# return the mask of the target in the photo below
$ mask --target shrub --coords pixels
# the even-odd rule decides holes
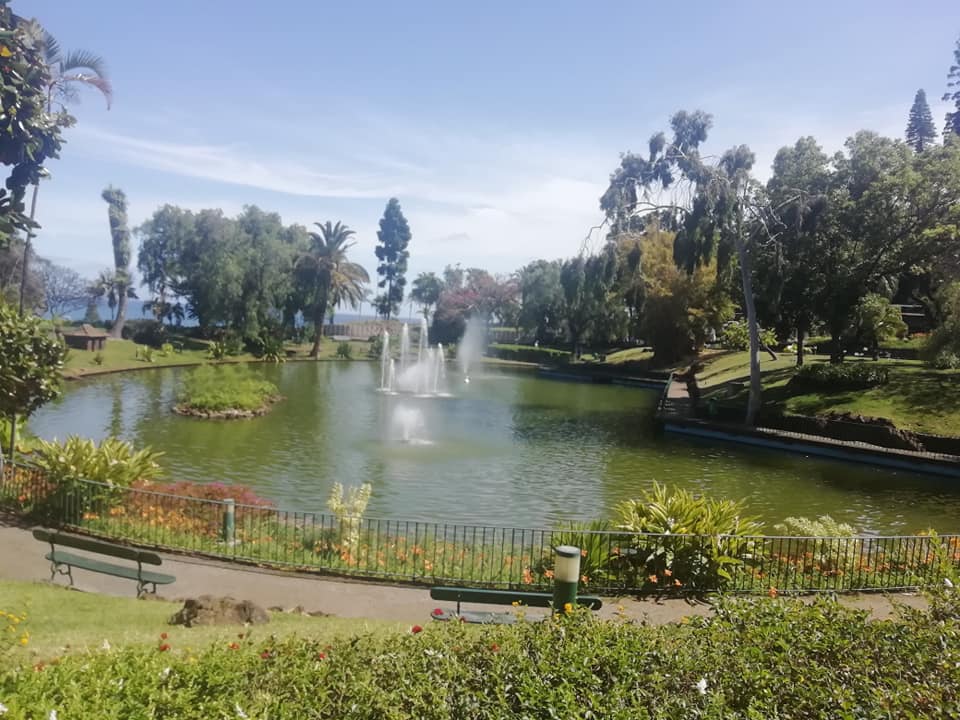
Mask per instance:
[[[620,533],[615,533],[612,525],[606,521],[592,521],[590,522],[574,522],[552,534],[550,540],[553,546],[567,545],[579,548],[581,552],[580,572],[582,583],[587,584],[601,580],[620,560],[619,554],[614,554],[614,548],[618,548],[628,541],[627,537]],[[554,560],[554,553],[550,552],[534,569],[541,575],[546,575],[553,570]]]
[[[487,352],[490,356],[506,360],[544,364],[554,364],[568,362],[571,355],[566,351],[549,348],[530,346],[498,344],[492,344],[487,347]]]
[[[383,340],[382,335],[378,335],[369,336],[368,341],[370,345],[368,352],[368,357],[374,359],[380,359],[383,349]]]
[[[722,348],[735,351],[743,351],[749,349],[749,331],[748,324],[744,321],[731,321],[725,325],[720,337],[720,343]],[[762,346],[771,347],[776,346],[777,340],[775,332],[771,330],[760,328],[760,341]]]
[[[344,341],[339,343],[336,352],[336,357],[340,359],[352,359],[352,348],[349,342]]]
[[[858,569],[863,548],[862,540],[857,539],[858,532],[852,525],[838,522],[828,515],[823,515],[814,520],[804,517],[789,517],[773,527],[781,535],[796,537],[795,541],[788,542],[788,559],[795,560],[804,558],[810,568],[817,568],[819,572],[852,571]],[[852,538],[847,541],[838,541],[833,538]]]
[[[160,348],[160,356],[167,357],[174,353],[174,345],[168,342],[162,344]]]
[[[136,359],[139,360],[150,363],[154,362],[154,348],[147,346],[137,346],[135,354]]]
[[[943,370],[950,369],[960,369],[960,357],[955,353],[948,350],[942,350],[936,354],[930,362],[930,365],[935,369]]]
[[[167,341],[168,335],[166,326],[161,322],[154,320],[136,320],[132,326],[128,323],[123,330],[125,335],[129,326],[130,330],[130,338],[136,343],[142,345],[147,345],[153,348],[159,348]]]
[[[102,366],[105,360],[103,353],[98,351],[93,358],[93,362],[98,366]]]
[[[178,395],[178,403],[182,408],[208,412],[213,411],[238,410],[252,411],[262,408],[272,400],[278,398],[278,389],[274,384],[255,376],[249,370],[230,365],[216,367],[202,366],[192,371],[187,377]]]
[[[618,529],[632,533],[629,550],[619,554],[631,563],[633,572],[645,579],[648,589],[713,590],[720,588],[731,579],[730,570],[753,558],[756,542],[753,537],[762,533],[762,525],[753,518],[744,516],[744,503],[693,495],[685,490],[670,490],[655,482],[653,488],[640,499],[624,501],[616,506]]]
[[[222,360],[228,355],[226,343],[218,340],[211,343],[208,351],[208,355],[211,359],[218,360]]]
[[[341,483],[337,482],[333,486],[326,505],[336,517],[338,521],[340,533],[340,541],[351,553],[356,553],[359,542],[362,518],[370,499],[372,492],[372,487],[369,483],[365,483],[358,487],[351,487],[345,492]]]
[[[938,619],[923,609],[892,620],[871,620],[869,614],[827,599],[763,601],[721,600],[713,617],[665,627],[597,620],[585,610],[540,622],[470,629],[458,623],[435,623],[421,632],[370,632],[333,639],[242,634],[239,641],[226,638],[196,652],[175,642],[69,654],[44,667],[12,669],[3,683],[3,701],[14,718],[79,718],[131,718],[144,716],[144,708],[157,708],[155,716],[191,720],[203,718],[340,718],[422,718],[646,718],[650,720],[742,718],[954,718],[960,689],[960,624],[953,618]]]
[[[867,389],[885,384],[889,381],[889,371],[886,366],[865,362],[849,362],[840,364],[828,363],[818,363],[808,364],[799,369],[789,383],[792,389],[807,392],[826,391],[824,392]]]

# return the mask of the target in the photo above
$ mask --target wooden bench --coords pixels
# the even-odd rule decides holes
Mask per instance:
[[[157,554],[81,536],[67,534],[60,531],[35,528],[32,534],[37,540],[50,544],[50,551],[44,556],[51,564],[51,581],[59,574],[69,576],[71,588],[74,583],[71,569],[76,568],[137,581],[137,598],[141,597],[146,591],[156,595],[157,585],[172,584],[176,578],[170,575],[144,570],[143,564],[159,566],[163,562]],[[58,546],[71,548],[87,552],[136,562],[136,567],[121,565],[107,562],[94,558],[58,550]]]
[[[443,621],[457,620],[470,623],[509,624],[516,622],[517,617],[514,613],[461,611],[461,603],[467,602],[502,605],[513,605],[548,608],[552,606],[553,598],[552,593],[504,590],[494,590],[454,587],[431,587],[429,596],[435,600],[456,602],[456,612],[436,608],[430,615],[434,620]],[[578,596],[577,604],[594,610],[599,610],[602,606],[602,600],[595,596]]]

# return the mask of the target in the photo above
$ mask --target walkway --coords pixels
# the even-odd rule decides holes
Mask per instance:
[[[161,597],[174,600],[206,594],[225,595],[252,601],[264,607],[301,608],[309,612],[322,612],[345,618],[378,619],[423,624],[438,603],[430,599],[427,589],[365,581],[332,579],[310,574],[277,571],[161,553],[164,561],[161,571],[175,575],[178,581],[161,591]],[[49,578],[49,564],[44,560],[45,546],[33,538],[29,529],[15,519],[0,514],[0,580],[45,581]],[[675,622],[686,616],[710,614],[710,605],[677,599],[663,601],[616,598],[607,600],[599,615],[612,618],[617,612],[629,618],[655,624]],[[134,596],[134,587],[130,581],[78,570],[75,575],[77,588],[85,591],[120,596]],[[889,617],[893,606],[884,596],[873,594],[843,597],[844,603],[871,610],[878,617]],[[922,604],[922,599],[912,595],[897,596],[898,601],[913,605]],[[486,609],[478,604],[475,609]]]

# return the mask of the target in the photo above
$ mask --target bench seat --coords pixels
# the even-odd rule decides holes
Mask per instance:
[[[119,565],[102,561],[97,559],[57,550],[46,554],[45,559],[57,565],[64,565],[83,569],[95,572],[157,585],[171,584],[177,580],[174,576],[156,572],[141,570],[135,567]]]
[[[465,611],[461,611],[461,603],[468,602],[484,604],[509,605],[546,608],[552,607],[553,597],[551,593],[454,587],[430,587],[430,599],[457,602],[456,611],[451,611],[438,608],[431,613],[432,619],[440,621],[454,620],[471,623],[492,624],[511,624],[517,621],[516,613]],[[595,610],[601,609],[603,603],[601,598],[594,596],[579,596],[576,604]]]

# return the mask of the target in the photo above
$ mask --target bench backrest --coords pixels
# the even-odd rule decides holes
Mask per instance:
[[[430,598],[437,600],[482,603],[504,605],[511,605],[515,602],[528,607],[548,607],[552,605],[553,597],[551,593],[542,593],[522,591],[496,590],[450,587],[431,587],[430,592]],[[602,600],[595,596],[580,596],[576,599],[578,604],[596,610],[602,608]]]
[[[140,563],[154,565],[162,565],[162,559],[156,554],[129,547],[117,545],[88,537],[67,534],[57,530],[49,530],[41,528],[35,528],[32,535],[38,540],[59,546],[72,548],[107,556],[134,561]]]

